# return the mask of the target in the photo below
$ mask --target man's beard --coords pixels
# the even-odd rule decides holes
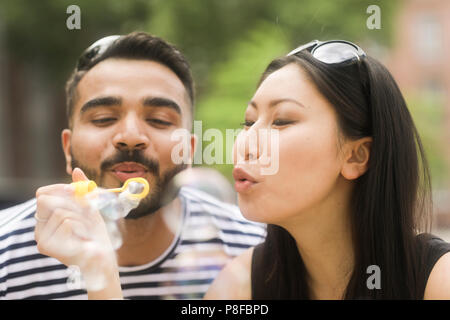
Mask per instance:
[[[135,150],[131,152],[119,151],[113,156],[106,159],[101,163],[99,172],[80,163],[74,156],[71,149],[71,155],[72,159],[71,164],[73,169],[77,167],[81,169],[89,179],[95,181],[98,186],[103,187],[106,172],[114,165],[123,162],[135,162],[144,166],[148,169],[148,173],[153,174],[156,183],[151,188],[149,193],[140,203],[138,207],[129,212],[125,219],[137,219],[154,213],[164,206],[172,201],[177,196],[178,190],[174,190],[172,182],[174,176],[183,170],[187,168],[187,164],[180,164],[168,170],[160,177],[160,169],[159,164],[156,160],[145,158],[140,150]]]

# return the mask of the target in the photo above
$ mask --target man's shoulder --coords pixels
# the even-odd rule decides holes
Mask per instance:
[[[32,199],[23,203],[6,209],[0,210],[0,300],[5,299],[50,299],[73,298],[85,298],[85,292],[78,289],[73,289],[66,284],[71,271],[64,265],[55,259],[38,253],[34,236],[34,232],[36,221],[34,217],[36,209],[36,200]]]
[[[211,206],[215,207],[220,210],[227,215],[231,214],[232,215],[238,215],[239,211],[238,207],[233,204],[225,202],[206,192],[195,188],[189,187],[183,187],[180,191],[180,195],[191,202],[201,205]]]
[[[207,234],[211,237],[210,241],[218,241],[223,242],[227,245],[243,248],[255,245],[262,241],[266,235],[266,225],[261,223],[252,222],[244,218],[236,205],[220,201],[216,198],[202,191],[190,188],[186,188],[182,190],[181,194],[187,201],[188,220],[186,226],[191,229],[195,235],[193,238],[202,237]]]
[[[30,200],[15,206],[6,209],[0,210],[0,256],[6,257],[4,255],[5,253],[9,257],[16,256],[11,253],[18,250],[22,252],[27,248],[31,248],[35,246],[34,236],[35,220],[33,217],[36,210],[36,202],[34,198]]]
[[[11,207],[1,210],[0,211],[0,238],[4,238],[6,236],[10,233],[15,231],[16,228],[21,228],[22,222],[27,220],[33,216],[36,210],[36,199],[34,198],[27,201]]]
[[[238,206],[234,204],[225,202],[220,200],[213,196],[203,191],[197,189],[191,188],[183,188],[180,193],[183,197],[189,201],[189,209],[195,213],[202,213],[218,217],[219,218],[231,220],[245,224],[254,225],[265,229],[265,224],[255,222],[247,220],[242,214]]]

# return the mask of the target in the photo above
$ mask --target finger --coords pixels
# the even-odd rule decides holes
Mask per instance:
[[[65,196],[72,195],[73,193],[74,188],[71,186],[67,184],[54,184],[52,185],[44,186],[37,189],[36,192],[36,197],[37,199],[40,195],[49,194],[54,195]]]
[[[37,242],[37,247],[40,253],[54,258],[67,265],[72,264],[71,259],[75,256],[82,254],[84,241],[76,234],[77,230],[83,229],[83,224],[70,218],[67,218],[60,221],[60,222],[54,231],[51,237],[43,236]]]
[[[84,181],[85,181],[89,180],[82,170],[79,168],[75,168],[72,173],[72,178],[73,182]]]
[[[80,240],[86,240],[90,238],[87,228],[85,225],[85,221],[72,211],[67,210],[65,209],[59,208],[54,210],[53,214],[51,216],[45,224],[40,224],[36,225],[35,232],[35,238],[38,243],[45,243],[49,241],[56,241],[55,234],[57,230],[62,226],[60,225],[66,224],[70,221],[77,222],[76,226],[68,236],[76,235]]]
[[[49,219],[55,210],[59,208],[64,209],[78,213],[79,213],[86,209],[69,197],[64,197],[51,195],[47,194],[43,194],[38,197],[36,201],[36,215],[40,222],[44,222]]]

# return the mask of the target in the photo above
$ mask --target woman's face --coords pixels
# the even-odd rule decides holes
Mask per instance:
[[[238,193],[239,205],[245,217],[251,220],[267,223],[278,224],[313,208],[325,200],[332,193],[339,179],[342,161],[340,155],[337,119],[334,109],[330,104],[318,91],[299,65],[292,63],[269,75],[261,84],[246,109],[244,130],[239,134],[235,144],[234,154],[235,168],[233,172]],[[278,133],[278,144],[275,133],[265,134],[274,128]],[[272,163],[257,160],[269,158]],[[278,170],[265,170],[269,166]]]

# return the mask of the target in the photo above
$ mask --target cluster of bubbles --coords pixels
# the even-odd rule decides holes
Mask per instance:
[[[131,182],[126,184],[121,192],[111,192],[111,190],[96,187],[91,192],[87,193],[82,196],[82,202],[87,203],[90,209],[98,212],[102,215],[110,240],[113,249],[116,250],[120,248],[123,242],[121,233],[118,227],[118,221],[128,215],[128,213],[139,205],[141,199],[133,196],[143,191],[144,187],[141,183],[135,182]],[[81,274],[77,266],[69,266],[68,271],[68,277],[67,284],[69,288],[85,288],[88,290],[96,291],[104,289],[107,284],[106,278],[101,271],[103,266],[96,264],[91,272]],[[98,243],[85,243],[87,252],[96,252],[101,251],[105,248],[100,248]]]
[[[121,233],[118,227],[117,221],[127,216],[130,211],[137,207],[142,199],[131,196],[141,193],[144,189],[144,185],[135,181],[129,183],[123,191],[119,193],[111,192],[106,189],[99,188],[95,191],[86,195],[86,199],[92,208],[99,211],[104,219],[113,248],[115,250],[119,249],[123,242]]]
[[[205,246],[201,245],[190,246],[189,250],[181,249],[172,257],[171,264],[177,270],[195,270],[195,266],[202,266],[207,269],[210,262],[226,264],[229,258],[224,252],[216,249],[212,242],[209,249],[207,241],[221,236],[220,231],[215,225],[213,215],[202,215],[190,220],[188,229],[183,227],[187,226],[180,216],[180,207],[176,205],[176,200],[164,206],[162,216],[166,224],[176,238],[179,234],[184,239],[192,240],[196,239],[205,244]],[[215,169],[202,167],[194,167],[182,171],[173,178],[166,195],[172,200],[174,194],[184,194],[188,195],[195,192],[196,196],[206,200],[201,202],[195,201],[195,211],[211,212],[209,197],[227,204],[237,204],[237,194],[230,183],[225,176]],[[209,284],[199,282],[199,284],[190,285],[183,294],[172,294],[168,293],[164,295],[164,299],[199,299],[198,292],[205,291]],[[182,277],[175,277],[165,284],[170,287],[182,286],[185,281]],[[207,271],[202,271],[202,278],[208,273],[211,278],[215,277],[217,270],[209,270]]]

